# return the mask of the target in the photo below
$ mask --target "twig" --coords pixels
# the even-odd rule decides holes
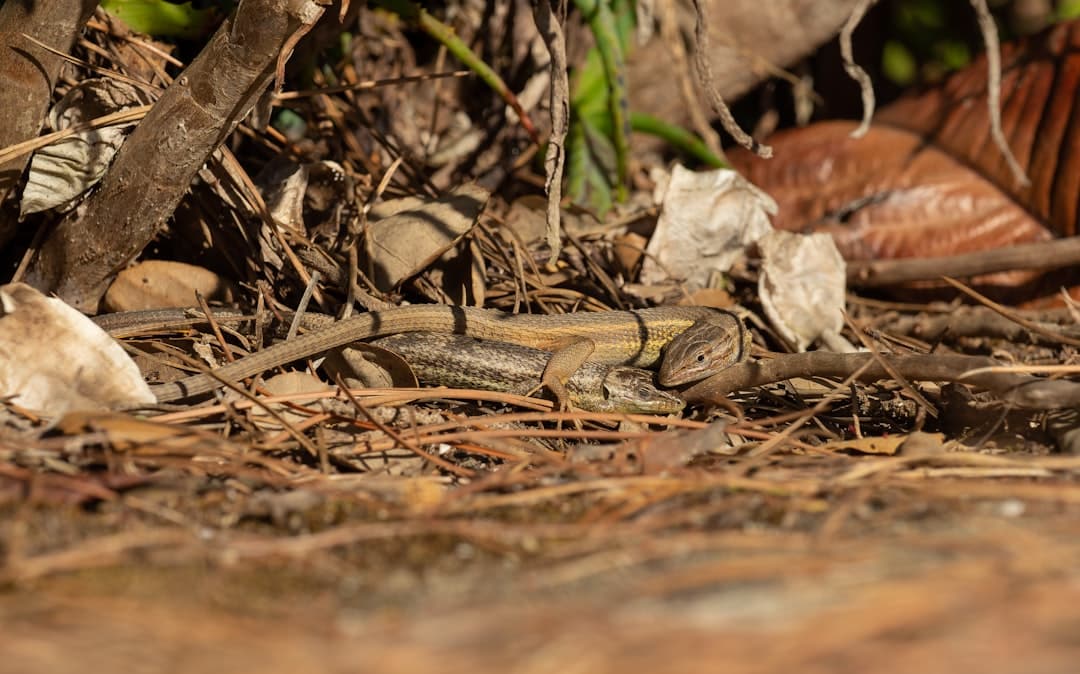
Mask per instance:
[[[129,108],[86,121],[74,124],[62,130],[40,136],[0,149],[0,164],[33,152],[41,148],[88,130],[117,125],[131,124],[143,119],[153,106],[148,104]]]
[[[346,386],[342,377],[338,374],[337,383],[341,391],[358,411],[373,425],[403,447],[411,451],[422,458],[460,477],[472,477],[476,472],[445,460],[420,448],[418,444],[408,440],[394,429],[378,420],[352,393],[350,389]]]
[[[544,162],[545,168],[545,190],[547,194],[547,221],[546,240],[551,253],[550,264],[554,264],[561,252],[561,240],[560,236],[562,184],[565,161],[565,141],[569,128],[569,85],[565,38],[559,18],[553,10],[550,0],[532,0],[534,23],[549,51],[551,80],[550,102],[551,112],[551,132],[548,139],[548,146]]]
[[[910,380],[964,382],[992,392],[1015,405],[1032,409],[1052,409],[1075,406],[1080,398],[1080,382],[1050,381],[1017,374],[982,374],[968,377],[969,370],[999,365],[993,359],[977,356],[943,355],[907,355],[903,356],[883,356],[898,373]],[[890,378],[889,373],[867,353],[840,354],[824,352],[809,352],[797,354],[786,354],[770,359],[738,364],[687,389],[682,395],[691,402],[714,402],[733,392],[795,378],[823,377],[844,378],[866,367],[857,378],[863,382]]]
[[[1001,124],[1000,100],[1001,96],[1001,62],[999,38],[993,17],[985,0],[969,0],[976,12],[979,28],[986,46],[988,77],[987,89],[988,93],[987,103],[990,117],[992,138],[1002,153],[1018,185],[1022,187],[1030,186],[1030,181],[1014,156],[1005,137]]]
[[[847,277],[849,285],[865,287],[877,287],[912,281],[939,279],[945,269],[952,277],[967,277],[1004,271],[1053,269],[1080,264],[1080,237],[1067,237],[1058,239],[943,257],[898,259],[892,260],[850,261],[847,267]]]
[[[1059,343],[1067,344],[1071,346],[1080,346],[1080,339],[1075,339],[1050,332],[1038,324],[1021,317],[1014,311],[988,298],[967,286],[952,278],[944,276],[943,279],[952,286],[999,314],[1035,333],[1042,335]]]
[[[1003,316],[986,307],[976,306],[962,306],[947,314],[931,315],[903,315],[876,324],[875,329],[892,334],[909,335],[928,342],[936,342],[946,337],[985,337],[1027,342],[1060,344],[1059,335],[1080,338],[1080,328],[1074,325],[1063,325],[1042,321],[1033,322],[1042,329],[1042,333],[1033,333],[1011,319]]]
[[[901,373],[896,370],[875,345],[872,339],[867,336],[862,329],[853,322],[845,311],[844,315],[845,321],[866,349],[871,353],[878,364],[889,373],[890,377],[899,383],[901,387],[909,393],[913,399],[923,406],[929,415],[936,419],[939,415],[935,406],[929,401],[916,389],[910,383]]]
[[[719,134],[713,129],[704,113],[704,106],[690,76],[690,64],[678,23],[676,2],[663,2],[658,9],[657,17],[661,36],[675,65],[674,74],[678,82],[681,95],[694,130],[711,151],[720,157],[723,153]]]
[[[859,368],[855,370],[838,386],[815,405],[786,427],[772,438],[750,452],[750,456],[758,460],[743,467],[743,474],[747,474],[750,469],[759,467],[761,458],[767,456],[777,449],[781,443],[807,422],[828,408],[832,401],[843,395],[850,384],[857,379],[875,362],[867,359]],[[877,364],[881,365],[881,360],[879,356]]]
[[[311,273],[311,277],[307,284],[298,304],[287,333],[286,340],[291,340],[295,337],[302,323],[310,301],[320,279],[320,273],[316,270]]]
[[[461,78],[474,74],[468,70],[450,71],[375,80],[366,80],[338,86],[334,86],[312,89],[280,92],[274,95],[275,103],[320,95],[372,89],[386,86],[395,85],[447,78]]]
[[[875,107],[875,97],[871,80],[869,76],[854,60],[852,44],[852,34],[870,7],[876,4],[877,0],[860,0],[859,4],[854,8],[842,29],[839,37],[841,53],[845,70],[850,77],[859,85],[863,108],[863,115],[860,125],[849,135],[853,138],[860,138],[866,134],[870,126]]]
[[[719,118],[723,127],[733,139],[743,147],[763,158],[771,158],[773,149],[769,146],[759,143],[741,129],[714,84],[715,80],[709,59],[711,54],[709,47],[706,12],[702,0],[694,0],[695,20],[694,70],[699,84],[706,94],[712,108]]]
[[[216,319],[212,310],[201,292],[196,291],[195,296],[200,309],[205,317],[206,321],[222,349],[225,359],[229,362],[235,361],[235,356],[230,345],[224,337],[220,326]]]

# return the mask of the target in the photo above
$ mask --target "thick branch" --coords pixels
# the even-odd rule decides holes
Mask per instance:
[[[1080,382],[1042,379],[1027,375],[1004,373],[981,373],[967,377],[969,371],[1001,365],[988,357],[949,355],[883,356],[899,374],[909,380],[962,382],[993,392],[1012,404],[1037,409],[1053,409],[1080,405]],[[808,352],[781,355],[774,358],[738,364],[687,389],[682,395],[690,402],[722,402],[730,393],[794,378],[825,377],[844,379],[865,368],[857,378],[861,381],[873,381],[892,378],[885,368],[868,353],[850,353]]]

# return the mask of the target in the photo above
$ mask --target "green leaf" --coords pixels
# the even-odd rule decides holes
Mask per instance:
[[[643,113],[631,113],[631,123],[633,131],[649,134],[662,139],[673,147],[712,168],[729,168],[727,162],[712,152],[700,138],[688,130]]]
[[[567,138],[566,192],[569,197],[577,204],[588,207],[601,217],[610,210],[614,201],[613,184],[613,170],[615,150],[608,136],[598,130],[586,119],[573,119]]]
[[[918,65],[915,58],[907,47],[895,40],[888,40],[883,47],[882,66],[884,73],[892,82],[902,86],[911,85],[915,80],[918,73]]]
[[[187,39],[198,39],[210,32],[221,18],[221,14],[217,8],[195,9],[191,2],[176,4],[160,0],[102,0],[101,7],[111,15],[121,20],[134,31],[157,37],[175,37]]]
[[[935,44],[934,51],[937,56],[939,61],[948,69],[953,70],[958,70],[968,65],[971,60],[971,53],[967,44],[958,40],[952,39],[943,39]]]
[[[1059,21],[1069,20],[1080,17],[1080,0],[1060,0],[1056,9],[1056,19]]]

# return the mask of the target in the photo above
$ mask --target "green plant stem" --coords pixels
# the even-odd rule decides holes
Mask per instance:
[[[679,126],[671,124],[648,114],[633,112],[630,117],[631,127],[635,131],[652,135],[660,138],[682,152],[713,168],[729,168],[728,163],[722,158],[713,153],[705,143],[697,136],[691,132]]]

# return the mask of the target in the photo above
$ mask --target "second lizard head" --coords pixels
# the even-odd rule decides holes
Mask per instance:
[[[629,367],[615,366],[606,375],[603,382],[603,403],[595,405],[597,411],[648,414],[666,414],[680,412],[685,406],[685,402],[674,394],[657,388],[653,381],[653,374],[647,371]]]
[[[677,386],[701,380],[746,359],[750,351],[751,336],[740,318],[728,311],[717,311],[715,317],[699,320],[669,343],[664,352],[659,372],[659,383],[666,387]]]

